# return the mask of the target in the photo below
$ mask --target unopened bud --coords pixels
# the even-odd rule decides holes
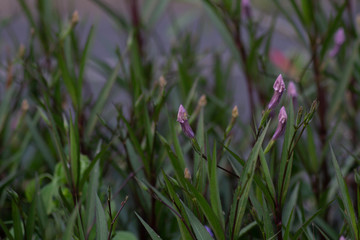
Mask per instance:
[[[198,102],[198,106],[200,107],[204,107],[207,103],[206,96],[203,94],[200,98]]]
[[[278,117],[278,125],[276,130],[273,136],[272,135],[272,140],[276,140],[283,135],[284,131],[285,133],[287,119],[287,115],[284,105],[280,110]]]
[[[191,174],[188,168],[185,168],[184,173],[185,180],[186,179],[191,180]]]
[[[303,108],[304,107],[300,106],[297,114],[296,124],[297,126],[301,123],[303,112]]]
[[[159,80],[159,84],[162,90],[163,89],[164,89],[167,84],[167,82],[165,78],[163,77],[165,76],[160,76]]]
[[[232,117],[229,124],[225,130],[224,135],[225,133],[224,138],[226,138],[227,137],[234,125],[237,117],[238,117],[238,109],[236,105],[235,105],[232,110]]]
[[[282,95],[285,90],[285,84],[281,74],[277,77],[277,78],[273,85],[274,93],[268,105],[268,110],[272,110],[273,109],[277,106],[280,101]]]
[[[334,37],[334,41],[336,45],[342,45],[345,41],[345,33],[343,28],[339,28],[336,32]]]
[[[312,104],[309,112],[304,118],[304,120],[306,123],[307,124],[311,121],[318,107],[319,102],[317,101],[319,100],[314,100]]]
[[[29,108],[29,105],[27,100],[25,98],[22,102],[21,107],[22,111],[26,112]]]
[[[242,0],[241,5],[242,3],[242,13],[248,18],[252,17],[251,16],[251,9],[250,0]]]
[[[72,15],[71,24],[73,26],[74,26],[78,23],[79,19],[79,15],[77,10],[75,10]]]
[[[188,137],[192,139],[195,137],[194,133],[189,124],[188,119],[188,115],[183,105],[180,105],[179,108],[177,117],[177,121],[180,123],[183,133]]]
[[[238,109],[236,105],[235,105],[232,110],[232,118],[234,119],[238,117]]]
[[[288,91],[287,91],[289,96],[294,99],[295,98],[297,97],[297,92],[296,87],[294,83],[295,82],[290,81],[288,85]]]
[[[25,54],[25,47],[22,43],[19,47],[18,54],[19,58],[23,58],[23,57]]]
[[[334,41],[335,45],[334,46],[330,51],[329,55],[332,57],[336,56],[338,52],[339,51],[341,46],[345,41],[345,33],[343,28],[339,28],[336,32],[334,36]]]
[[[206,225],[205,224],[205,228],[212,238],[214,238],[214,235],[211,229],[211,228]]]
[[[354,170],[354,177],[356,184],[360,185],[360,169],[358,168]]]

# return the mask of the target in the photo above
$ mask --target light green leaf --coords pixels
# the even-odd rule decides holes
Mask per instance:
[[[100,201],[99,197],[96,195],[96,235],[98,240],[107,240],[108,234],[108,230],[106,218],[104,210]]]

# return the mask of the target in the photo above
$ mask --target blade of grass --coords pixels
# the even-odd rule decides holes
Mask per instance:
[[[73,238],[74,231],[73,229],[76,222],[76,220],[79,210],[78,204],[74,209],[69,218],[67,222],[66,223],[66,227],[65,232],[63,238],[65,240],[72,240]]]
[[[204,226],[193,213],[188,207],[187,208],[183,202],[182,205],[183,206],[188,217],[191,225],[198,240],[204,240],[213,239],[210,235],[209,233]]]
[[[225,226],[224,218],[220,197],[220,190],[218,185],[217,172],[216,174],[217,166],[217,159],[216,155],[217,153],[216,149],[216,145],[214,142],[213,153],[212,158],[208,156],[208,175],[209,179],[210,195],[210,199],[211,205],[215,212],[215,213],[220,221],[222,229],[223,228],[224,230]]]
[[[149,234],[152,240],[162,240],[160,236],[143,220],[139,215],[135,212],[136,215],[141,222],[143,226],[144,226],[146,230]]]
[[[86,126],[85,132],[85,136],[84,138],[89,140],[90,136],[94,129],[98,118],[97,115],[101,113],[102,109],[104,109],[104,106],[109,96],[111,90],[115,82],[118,73],[120,69],[121,65],[120,63],[117,63],[111,75],[107,81],[106,82],[100,93],[94,106],[90,114],[87,125]]]
[[[353,204],[351,200],[347,186],[343,177],[335,155],[333,151],[332,147],[330,147],[331,151],[333,166],[334,164],[334,169],[336,174],[336,178],[339,185],[340,194],[345,208],[346,209],[345,216],[347,219],[347,221],[351,227],[350,228],[353,240],[354,239],[358,239],[359,237],[358,233],[359,234],[357,226],[357,221]]]
[[[20,212],[18,207],[14,200],[12,200],[12,205],[11,203],[12,209],[12,216],[14,232],[15,240],[22,240],[23,238],[23,231],[21,219]]]
[[[230,212],[230,219],[229,224],[231,224],[229,229],[230,233],[231,239],[237,239],[240,233],[242,220],[245,212],[249,194],[255,172],[256,164],[261,147],[262,144],[269,125],[268,123],[261,135],[255,144],[245,165],[242,173],[240,179],[238,187],[234,195],[232,204]]]
[[[103,240],[107,240],[108,232],[108,230],[106,218],[104,210],[100,200],[97,194],[96,195],[96,205],[95,203],[96,209],[96,237],[97,235],[96,239]]]

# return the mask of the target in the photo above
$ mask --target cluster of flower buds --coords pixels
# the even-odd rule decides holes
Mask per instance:
[[[332,57],[336,56],[342,45],[345,41],[345,35],[344,30],[343,28],[339,28],[336,32],[334,37],[334,41],[335,45],[334,46],[331,50],[329,54]]]
[[[261,131],[267,120],[268,116],[271,111],[277,107],[285,90],[285,84],[282,75],[280,74],[275,81],[273,85],[274,93],[263,115],[258,131]],[[189,123],[188,118],[189,116],[183,105],[180,105],[178,111],[177,120],[180,124],[183,132],[187,137],[191,139],[194,148],[197,152],[200,149],[195,138],[195,135]],[[281,137],[284,133],[286,128],[287,118],[287,114],[284,106],[282,106],[279,112],[278,117],[278,124],[276,129],[265,151],[266,152],[270,150],[275,141]],[[236,106],[232,109],[232,118],[230,123],[225,131],[225,138],[232,128],[238,115],[238,110]],[[312,118],[318,106],[318,102],[315,100],[308,114],[306,114],[304,118],[304,122],[308,123]],[[297,93],[295,85],[293,82],[290,82],[288,88],[288,94],[294,101],[297,97]],[[206,105],[206,97],[203,95],[200,99],[198,106],[200,108]],[[301,122],[302,118],[302,107],[300,107],[298,114],[297,121],[297,125]],[[186,168],[184,175],[190,178],[191,176]]]

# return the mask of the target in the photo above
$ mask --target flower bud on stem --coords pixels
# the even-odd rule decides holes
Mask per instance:
[[[224,139],[226,139],[233,127],[238,116],[238,109],[236,105],[233,108],[232,113],[232,117],[229,124],[226,129],[224,135]]]

